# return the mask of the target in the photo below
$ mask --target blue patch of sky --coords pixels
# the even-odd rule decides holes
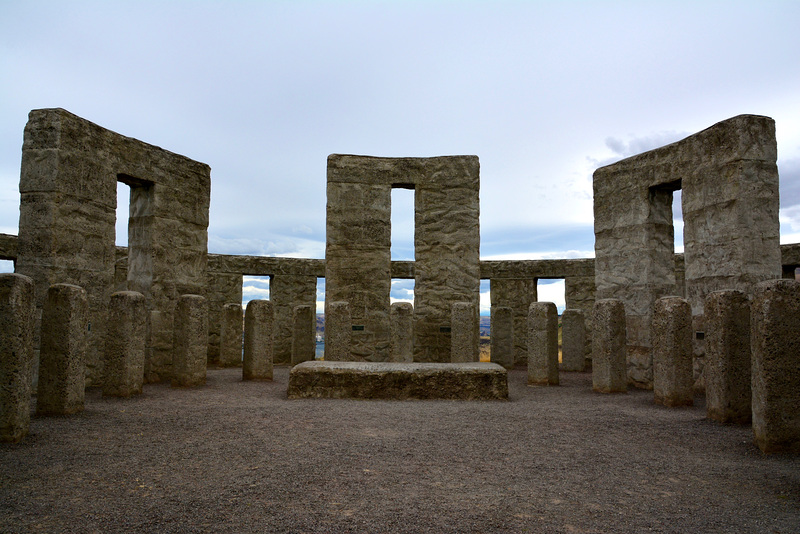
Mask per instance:
[[[270,276],[264,276],[244,275],[242,282],[242,306],[245,307],[250,300],[269,300],[270,296]]]
[[[563,312],[566,307],[565,298],[565,283],[564,279],[537,279],[537,300],[540,302],[552,302],[556,305],[559,315]]]
[[[392,279],[391,283],[390,300],[392,303],[397,302],[410,302],[413,306],[414,298],[415,279]]]
[[[500,228],[481,228],[481,257],[496,256],[507,254],[516,254],[535,251],[540,252],[562,252],[562,258],[566,246],[573,250],[589,253],[593,253],[594,247],[594,231],[593,224],[560,226],[555,225],[532,228],[516,228],[512,227]]]
[[[115,243],[118,246],[127,246],[128,242],[128,232],[130,197],[130,186],[121,182],[117,182],[117,202],[115,230],[116,234]]]
[[[415,222],[415,191],[410,189],[393,188],[391,192],[391,260],[415,260],[414,240]]]
[[[14,264],[12,260],[0,260],[0,273],[13,273],[14,271]]]

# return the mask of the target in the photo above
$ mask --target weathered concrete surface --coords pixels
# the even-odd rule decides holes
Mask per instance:
[[[24,134],[20,181],[21,196],[17,272],[30,276],[35,282],[38,308],[43,306],[48,288],[55,283],[72,283],[87,290],[91,331],[88,335],[87,364],[89,383],[94,385],[101,379],[108,301],[115,288],[115,214],[118,182],[131,189],[129,214],[127,288],[146,295],[149,311],[146,372],[148,381],[158,381],[171,373],[173,312],[178,296],[185,293],[202,293],[206,285],[207,232],[210,195],[210,168],[206,165],[108,130],[61,109],[31,110]]]
[[[624,302],[628,316],[628,376],[633,385],[648,387],[651,383],[651,337],[652,307],[659,297],[676,294],[672,215],[672,192],[681,188],[684,225],[686,296],[695,315],[702,315],[704,297],[713,290],[733,288],[748,291],[755,282],[780,277],[781,261],[779,244],[777,156],[774,121],[767,117],[744,115],[726,120],[681,141],[635,156],[596,170],[594,174],[595,260],[597,298],[619,298]]]
[[[491,308],[491,350],[490,357],[492,362],[500,365],[507,369],[512,369],[515,365],[514,334],[514,322],[513,311],[510,307],[500,306]]]
[[[626,320],[624,303],[617,299],[601,299],[595,302],[592,321],[593,326],[592,341],[592,368],[593,390],[602,393],[627,393],[626,358]]]
[[[490,280],[490,297],[492,309],[503,307],[511,308],[513,327],[513,360],[516,365],[527,365],[528,359],[528,315],[530,304],[537,301],[537,281],[536,277],[504,278],[497,277]],[[499,271],[500,265],[495,264],[495,271]],[[511,274],[504,271],[502,274]],[[511,267],[506,265],[506,270]]]
[[[315,318],[317,286],[317,276],[301,274],[276,274],[271,277],[270,288],[270,299],[273,303],[275,310],[275,351],[274,355],[276,364],[294,364],[293,353],[294,310],[299,306],[306,306],[310,308],[309,328],[311,329],[311,337],[312,347],[314,346]]]
[[[352,361],[351,352],[352,324],[349,303],[342,301],[328,303],[325,318],[325,348],[324,356],[326,361]]]
[[[404,400],[413,399],[490,400],[508,398],[507,371],[501,366],[491,363],[384,363],[362,362],[306,362],[291,369],[287,394],[289,398],[339,398]]]
[[[234,303],[229,303],[224,305],[221,319],[220,332],[220,345],[219,364],[223,367],[236,367],[242,365],[243,321],[242,304]]]
[[[752,387],[752,422],[756,445],[765,453],[782,452],[800,452],[800,366],[800,281],[783,279],[764,282],[756,286],[751,307]]]
[[[18,442],[28,434],[30,423],[31,379],[34,354],[33,337],[35,313],[34,282],[29,277],[17,274],[3,273],[0,276],[0,385],[0,442]]]
[[[88,328],[88,304],[86,291],[81,287],[70,284],[54,284],[49,288],[42,312],[40,360],[36,415],[64,415],[78,413],[84,409],[86,365],[85,364]]]
[[[751,399],[751,353],[750,330],[750,303],[746,294],[739,290],[723,290],[710,293],[706,298],[704,307],[706,348],[705,383],[707,414],[708,418],[724,423],[748,424],[752,420]]]
[[[18,253],[18,240],[17,236],[9,234],[0,233],[0,260],[7,260],[16,261]]]
[[[207,277],[207,287],[205,295],[208,302],[209,339],[208,354],[208,366],[223,366],[221,359],[221,340],[224,317],[224,309],[227,304],[242,302],[243,275],[238,272],[229,273],[225,272],[211,271],[211,264],[209,260],[209,271]]]
[[[693,379],[692,318],[690,304],[684,299],[672,296],[661,298],[655,302],[653,321],[653,379],[654,401],[658,404],[671,407],[693,405]]]
[[[315,351],[316,347],[315,336],[315,320],[314,307],[306,305],[295,306],[293,313],[291,364],[294,365],[307,361],[311,361],[315,359]]]
[[[112,294],[109,305],[108,329],[106,335],[103,395],[125,397],[141,394],[143,385],[146,344],[146,328],[147,312],[145,298],[141,293],[130,291],[123,291]]]
[[[566,371],[575,371],[580,372],[584,370],[585,362],[585,351],[586,343],[585,326],[586,322],[582,310],[574,309],[565,309],[561,316],[562,330],[562,357],[561,370]]]
[[[191,387],[203,385],[206,381],[207,365],[207,338],[208,334],[207,305],[205,298],[199,295],[186,294],[181,296],[178,300],[175,312],[173,375],[171,381],[172,387]]]
[[[480,263],[479,258],[479,164],[476,156],[459,156],[428,158],[379,158],[335,154],[328,157],[326,271],[326,299],[331,302],[341,300],[350,302],[354,325],[365,327],[353,332],[354,356],[366,361],[387,361],[390,348],[389,296],[391,277],[390,244],[391,187],[415,189],[415,248],[414,359],[418,361],[445,362],[451,358],[451,305],[455,302],[469,302],[479,306]]]
[[[391,305],[390,310],[391,341],[390,362],[409,363],[413,361],[413,304],[405,302],[396,302]]]
[[[478,362],[480,358],[479,349],[480,338],[479,334],[478,311],[477,307],[470,302],[457,302],[452,304],[452,317],[451,322],[452,326],[451,337],[451,363]]]
[[[268,300],[251,300],[247,305],[245,313],[244,338],[244,349],[242,375],[243,380],[273,380],[274,330],[275,320],[273,303]]]
[[[535,302],[530,304],[528,318],[528,385],[559,385],[558,364],[558,317],[556,305],[550,302]]]

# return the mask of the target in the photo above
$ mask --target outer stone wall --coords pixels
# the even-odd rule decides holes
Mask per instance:
[[[35,280],[37,307],[41,310],[48,288],[55,283],[68,283],[81,286],[87,291],[91,329],[88,338],[87,371],[90,384],[102,379],[102,348],[104,343],[108,300],[115,287],[115,215],[118,181],[131,187],[127,287],[145,295],[149,312],[146,371],[149,381],[170,376],[172,360],[172,317],[177,297],[185,293],[203,293],[206,282],[207,234],[210,193],[210,168],[206,165],[105,129],[61,109],[43,109],[30,112],[24,135],[20,183],[21,196],[17,272],[28,275]]]
[[[673,255],[672,191],[682,189],[684,228],[686,293],[694,315],[703,314],[703,298],[712,291],[729,288],[747,290],[756,282],[780,276],[778,205],[778,179],[774,120],[767,117],[742,115],[719,123],[679,142],[635,156],[596,170],[594,174],[595,262],[597,298],[620,298],[626,306],[628,339],[627,353],[629,381],[645,388],[652,384],[651,327],[653,304],[659,297],[678,293]]]
[[[368,361],[387,361],[390,349],[389,296],[391,277],[390,243],[391,239],[390,216],[391,191],[393,187],[415,189],[415,245],[414,360],[425,362],[447,362],[450,358],[451,305],[455,302],[471,302],[477,308],[479,304],[480,265],[479,260],[479,164],[476,156],[461,156],[426,158],[379,158],[345,155],[332,155],[328,157],[326,275],[326,301],[350,301],[353,324],[364,328],[353,332],[353,353],[356,358]]]
[[[390,361],[409,363],[413,361],[413,305],[406,302],[396,302],[391,305],[390,312],[392,345],[391,346]]]

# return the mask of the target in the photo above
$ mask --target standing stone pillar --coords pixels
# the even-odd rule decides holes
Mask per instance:
[[[109,304],[108,324],[106,333],[103,395],[125,397],[141,394],[143,385],[146,344],[146,328],[147,312],[145,298],[141,293],[132,291],[122,291],[112,294]]]
[[[390,362],[413,362],[413,304],[406,302],[396,302],[391,305],[390,310],[391,341]]]
[[[314,307],[307,305],[295,306],[293,313],[292,347],[291,362],[293,366],[306,361],[313,361],[315,358],[315,350],[316,346],[315,335],[315,324]]]
[[[593,329],[592,334],[592,368],[593,390],[600,393],[627,393],[626,354],[626,320],[624,303],[617,299],[600,299],[595,302],[592,320]]]
[[[245,314],[244,337],[243,380],[273,380],[274,339],[275,316],[273,304],[270,300],[251,300],[247,306]]]
[[[707,414],[708,418],[724,423],[748,424],[752,419],[751,402],[751,354],[750,331],[750,304],[747,296],[742,290],[723,290],[710,293],[706,298],[704,306],[706,353],[705,375]]]
[[[452,304],[451,321],[451,362],[479,362],[479,333],[478,314],[477,309],[473,303],[469,302],[457,302]]]
[[[18,442],[28,434],[30,422],[31,379],[34,354],[33,341],[35,314],[34,282],[31,278],[20,274],[0,274],[0,385],[0,442]]]
[[[797,368],[800,357],[800,281],[782,279],[759,283],[755,287],[751,313],[752,381],[752,419],[755,442],[764,453],[783,452],[800,453],[800,373]]]
[[[86,291],[79,286],[68,284],[54,284],[49,288],[42,315],[40,361],[36,411],[38,415],[64,415],[77,413],[84,409],[85,387],[85,365],[88,324],[88,304]]]
[[[326,309],[325,324],[325,343],[324,352],[326,361],[352,361],[351,350],[352,326],[349,303],[345,301],[337,301],[329,303]]]
[[[584,314],[581,310],[573,309],[566,309],[562,314],[562,370],[567,371],[576,371],[580,372],[584,370],[585,362],[585,321]]]
[[[500,306],[493,309],[490,326],[491,330],[491,353],[490,358],[492,362],[502,365],[505,369],[512,369],[514,366],[514,329],[513,325],[514,321],[513,311],[511,307]]]
[[[655,304],[652,326],[653,332],[653,373],[654,401],[665,406],[691,406],[693,402],[693,383],[692,312],[688,301],[679,297],[670,296],[658,299]]]
[[[190,387],[202,385],[206,382],[207,365],[208,323],[206,299],[199,295],[181,295],[178,300],[174,318],[174,341],[173,374],[171,382],[172,387]]]
[[[558,320],[557,309],[554,303],[548,302],[535,302],[530,304],[528,318],[528,385],[559,385],[558,364]]]
[[[220,352],[219,359],[221,367],[236,367],[242,364],[242,341],[243,325],[242,308],[241,304],[232,303],[224,304],[222,315],[220,329]]]

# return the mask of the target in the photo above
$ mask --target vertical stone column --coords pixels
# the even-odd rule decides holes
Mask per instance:
[[[692,312],[688,301],[679,297],[662,297],[655,302],[653,321],[653,382],[655,403],[667,406],[691,406],[693,402],[693,382]]]
[[[626,320],[624,303],[617,299],[601,299],[596,301],[593,311],[592,322],[593,326],[592,339],[592,368],[593,390],[602,393],[627,393],[626,354]]]
[[[65,415],[79,412],[84,409],[85,387],[85,364],[88,326],[88,304],[86,291],[79,286],[68,284],[54,284],[49,288],[42,315],[42,323],[39,377],[37,397],[37,415]]]
[[[584,332],[585,346],[584,351],[585,360],[591,360],[591,338],[592,326],[591,321],[596,292],[595,281],[594,275],[589,276],[571,276],[565,278],[565,292],[566,308],[578,310],[582,311],[584,320]],[[592,260],[592,267],[594,263]]]
[[[207,363],[208,325],[206,299],[199,295],[186,294],[181,296],[178,300],[174,318],[174,343],[173,374],[171,382],[173,387],[190,387],[202,385],[206,383]]]
[[[352,324],[349,303],[345,301],[338,301],[329,303],[326,309],[325,322],[325,361],[350,361],[353,359],[351,355]]]
[[[245,314],[244,339],[243,380],[273,380],[274,331],[275,317],[273,302],[266,300],[251,300],[247,306]]]
[[[307,305],[295,306],[293,313],[292,346],[291,363],[293,366],[306,361],[313,361],[315,358],[315,324],[314,307]]]
[[[528,385],[559,385],[558,364],[558,322],[557,309],[554,303],[548,302],[534,302],[529,305],[528,326]]]
[[[294,310],[295,306],[304,305],[311,306],[312,310],[316,310],[317,276],[306,275],[274,274],[270,280],[270,301],[273,302],[275,316],[274,363],[279,364],[288,364],[292,362],[292,349]],[[331,288],[326,280],[326,292]]]
[[[18,442],[28,434],[30,422],[31,379],[34,351],[33,340],[35,313],[34,283],[31,278],[20,274],[0,274],[0,385],[0,442]]]
[[[225,268],[231,268],[218,256],[209,255],[207,280],[205,296],[208,302],[209,339],[208,358],[208,366],[221,365],[221,341],[224,306],[228,303],[242,303],[243,275],[239,272],[220,272]]]
[[[413,304],[405,302],[396,302],[391,305],[390,312],[391,336],[391,343],[390,361],[395,362],[407,362],[409,363],[413,361]]]
[[[705,374],[707,414],[708,418],[724,423],[748,424],[751,420],[751,354],[750,331],[750,304],[746,294],[739,290],[721,290],[709,294],[706,298],[704,307],[706,352]]]
[[[573,309],[566,309],[562,314],[562,370],[567,371],[583,371],[585,363],[585,323],[584,314],[581,310]]]
[[[751,311],[752,383],[752,419],[755,442],[764,453],[785,452],[800,453],[800,374],[797,369],[800,356],[800,281],[782,279],[759,283],[755,288]]]
[[[141,293],[130,291],[121,291],[112,294],[109,304],[108,327],[106,332],[103,395],[109,396],[126,397],[141,394],[143,385],[146,343],[146,327],[147,313],[145,299]]]
[[[452,305],[451,326],[452,324],[451,339],[451,362],[475,362],[479,361],[479,334],[478,315],[477,310],[471,302],[457,302]]]
[[[240,366],[242,361],[242,341],[243,325],[242,308],[241,304],[229,303],[224,305],[221,319],[220,332],[220,366],[225,367],[233,367]]]
[[[512,278],[498,277],[490,279],[490,295],[492,308],[501,307],[507,307],[512,310],[513,330],[514,364],[527,365],[527,322],[530,303],[537,301],[537,279],[532,277],[522,278]],[[494,336],[494,326],[492,326],[492,336]]]
[[[501,365],[508,370],[514,368],[514,321],[513,310],[509,307],[501,306],[492,309],[491,326],[491,361]]]

